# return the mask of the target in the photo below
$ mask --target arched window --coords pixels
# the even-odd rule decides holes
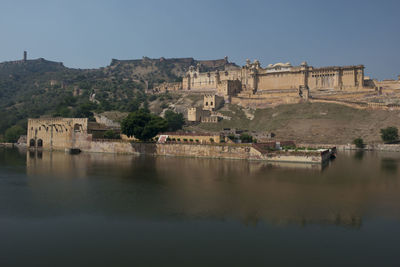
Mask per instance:
[[[74,127],[74,131],[77,132],[81,132],[81,125],[79,124],[75,124]]]
[[[42,139],[38,139],[37,144],[38,147],[43,147],[43,140]]]
[[[29,146],[31,147],[35,147],[35,140],[33,139],[32,138],[29,142]]]

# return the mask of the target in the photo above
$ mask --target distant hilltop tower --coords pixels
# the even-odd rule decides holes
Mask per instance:
[[[27,61],[27,51],[24,51],[23,56],[23,61]]]

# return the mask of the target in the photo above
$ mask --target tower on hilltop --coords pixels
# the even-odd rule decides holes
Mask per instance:
[[[27,51],[24,51],[23,56],[23,61],[27,61]]]

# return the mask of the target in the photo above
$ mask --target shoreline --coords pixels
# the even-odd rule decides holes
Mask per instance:
[[[336,147],[336,150],[343,151],[349,151],[353,150],[362,151],[371,151],[394,152],[400,152],[400,144],[377,144],[367,145],[363,148],[358,148],[353,144],[331,144],[325,143],[321,144],[321,143],[317,144],[305,143],[298,143],[296,147],[318,148],[329,148]],[[10,143],[0,143],[0,148],[3,147],[11,148],[15,147],[22,148],[28,148],[26,144]],[[216,146],[225,146],[228,144],[224,144],[213,144]],[[141,143],[131,143],[134,144],[155,144],[153,143]],[[109,140],[103,143],[113,143],[113,140]],[[177,143],[183,145],[197,145],[195,144],[191,144]],[[64,149],[54,149],[52,150],[64,151]],[[246,146],[243,144],[235,144],[238,146]],[[128,142],[119,142],[122,143],[130,143]],[[104,152],[107,153],[115,153],[113,152]],[[127,153],[130,154],[132,153]]]
[[[113,142],[114,141],[101,142],[91,141],[85,146],[80,148],[70,149],[52,148],[54,149],[43,148],[37,149],[28,147],[24,144],[0,143],[0,148],[16,148],[28,151],[61,151],[72,154],[79,153],[97,153],[135,155],[151,155],[156,156],[200,158],[223,159],[257,161],[262,161],[270,163],[286,163],[317,164],[323,164],[329,162],[331,158],[335,156],[337,151],[364,151],[387,152],[400,152],[400,144],[386,145],[382,144],[374,145],[369,145],[362,149],[357,148],[353,145],[349,144],[345,145],[319,144],[298,144],[297,147],[302,147],[311,148],[311,150],[296,149],[294,150],[263,150],[251,144],[211,144],[203,145],[199,144],[171,143],[164,144],[148,143]]]
[[[72,154],[81,152],[86,153],[102,153],[125,154],[164,156],[227,159],[238,159],[271,162],[303,163],[312,164],[321,164],[330,160],[335,154],[335,148],[327,149],[291,149],[281,150],[266,146],[251,144],[225,144],[227,143],[205,144],[175,143],[141,143],[119,142],[106,142],[92,141],[83,143],[73,148],[52,148],[52,150],[58,150],[67,152]],[[21,147],[33,151],[50,150],[47,148],[29,148],[23,146]]]

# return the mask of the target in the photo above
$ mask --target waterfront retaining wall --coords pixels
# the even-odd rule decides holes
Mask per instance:
[[[297,144],[297,147],[321,148],[329,148],[336,147],[337,150],[342,150],[340,151],[347,150],[358,150],[354,144]],[[369,144],[364,147],[364,150],[372,151],[393,152],[400,152],[400,144]]]
[[[103,142],[93,141],[82,144],[81,149],[84,152],[110,153],[125,154],[143,154],[167,156],[212,158],[235,159],[258,160],[264,160],[272,162],[287,162],[310,163],[320,163],[324,161],[329,157],[329,153],[314,151],[304,152],[306,151],[293,152],[277,151],[269,153],[264,153],[249,145],[228,145],[216,144],[212,145],[198,144],[186,144],[170,143],[166,144],[144,143],[134,143],[115,141]]]

